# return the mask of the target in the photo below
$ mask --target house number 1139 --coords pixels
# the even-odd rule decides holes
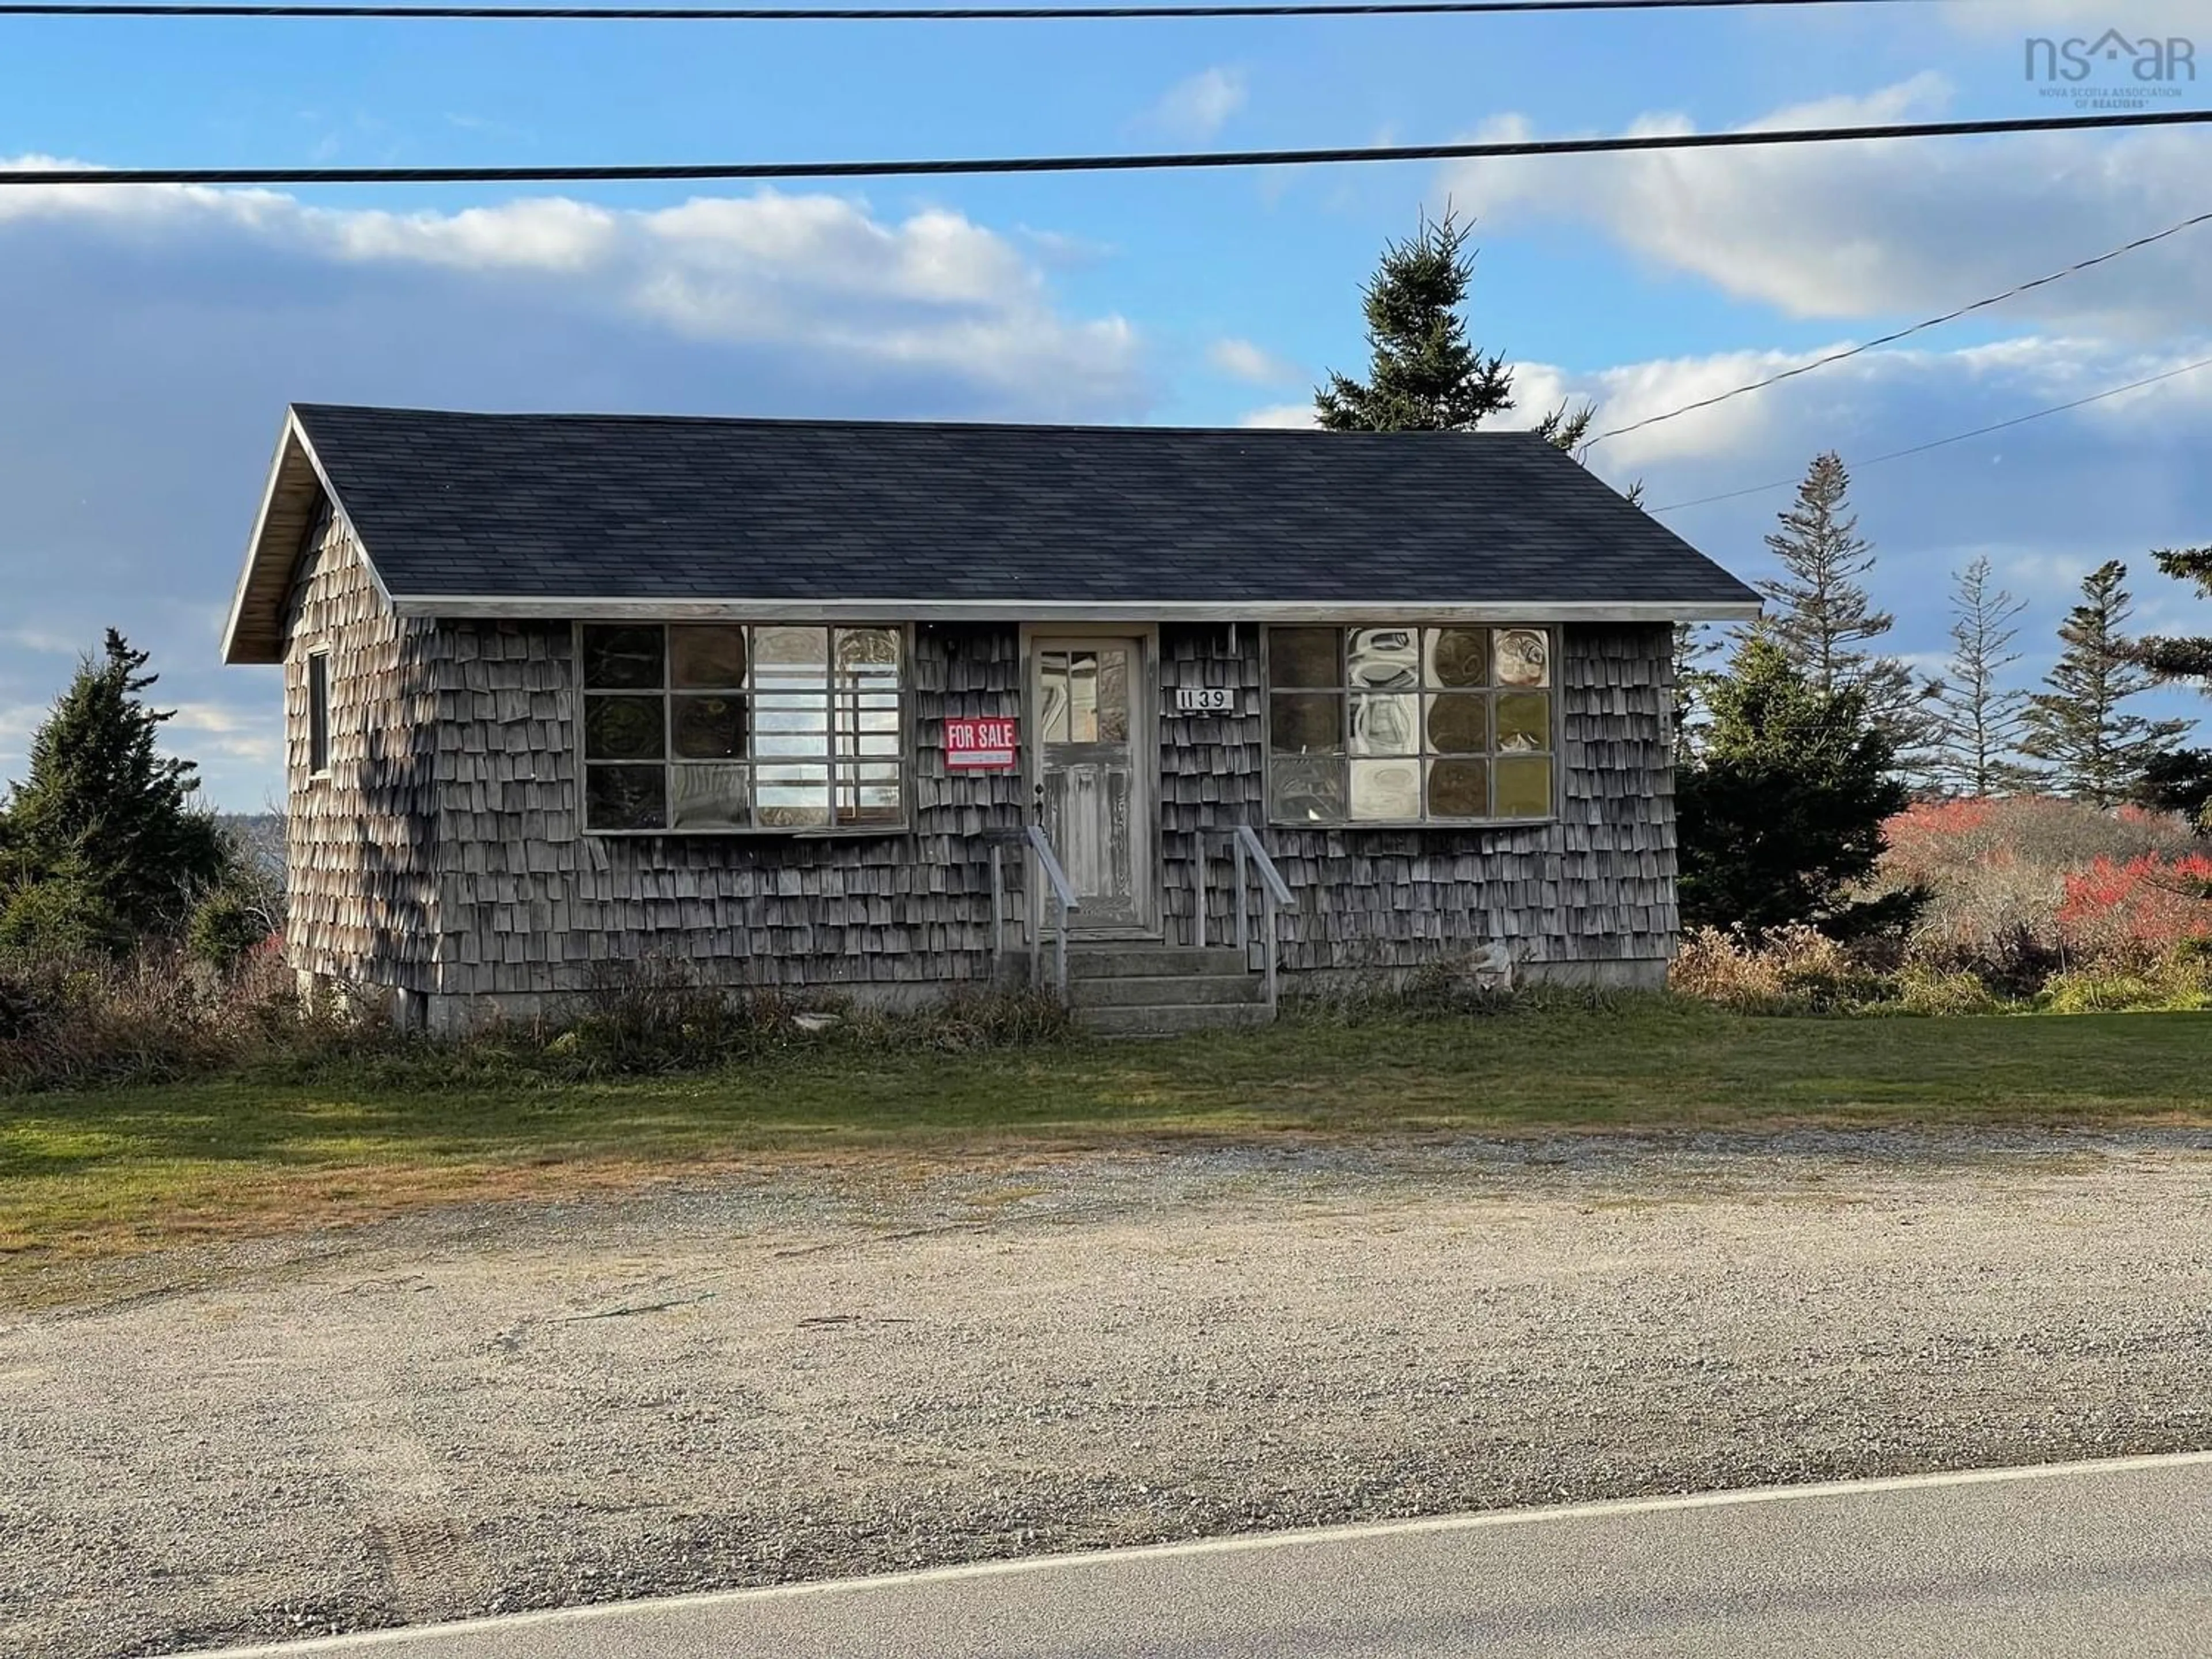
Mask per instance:
[[[1236,707],[1236,693],[1231,688],[1177,688],[1176,706],[1178,712],[1234,713]]]

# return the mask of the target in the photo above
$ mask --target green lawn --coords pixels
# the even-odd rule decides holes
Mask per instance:
[[[824,1051],[711,1075],[589,1085],[533,1082],[476,1087],[220,1083],[0,1099],[0,1250],[43,1256],[109,1254],[195,1235],[272,1230],[448,1200],[635,1183],[720,1163],[811,1155],[939,1156],[1000,1146],[1056,1149],[1148,1138],[1770,1127],[1786,1123],[2008,1125],[2212,1122],[2212,1014],[1841,1020],[1755,1018],[1656,1000],[1613,1012],[1522,1012],[1504,1016],[1341,1027],[1301,1024],[1161,1043],[1103,1044],[966,1055]]]

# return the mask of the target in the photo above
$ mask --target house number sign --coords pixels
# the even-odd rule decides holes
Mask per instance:
[[[1178,713],[1236,713],[1236,691],[1231,688],[1184,688],[1176,689],[1176,707]]]
[[[1017,768],[1018,721],[1011,718],[983,718],[980,719],[948,719],[944,721],[944,752],[947,770],[1006,771]]]

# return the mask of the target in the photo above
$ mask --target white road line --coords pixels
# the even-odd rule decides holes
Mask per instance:
[[[574,1622],[654,1611],[699,1609],[757,1601],[867,1593],[919,1585],[1193,1556],[1217,1555],[1411,1535],[1444,1534],[1629,1516],[2130,1473],[2212,1465],[2212,1450],[1751,1488],[1332,1526],[957,1565],[892,1574],[593,1604],[198,1653],[182,1659],[265,1659],[362,1650],[423,1638]]]

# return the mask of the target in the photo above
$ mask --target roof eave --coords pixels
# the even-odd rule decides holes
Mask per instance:
[[[1075,623],[1079,622],[1327,623],[1370,623],[1425,620],[1493,623],[1539,621],[1588,623],[1635,623],[1753,621],[1761,612],[1758,599],[1609,601],[1578,600],[1370,602],[1242,599],[1215,600],[933,599],[868,598],[729,599],[620,598],[605,596],[394,595],[392,607],[402,616],[464,620],[927,622]]]
[[[222,636],[222,659],[226,665],[272,665],[283,662],[285,648],[282,615],[318,496],[329,501],[333,512],[343,518],[345,509],[295,408],[287,410]],[[390,595],[366,548],[354,537],[362,560],[386,602]]]

